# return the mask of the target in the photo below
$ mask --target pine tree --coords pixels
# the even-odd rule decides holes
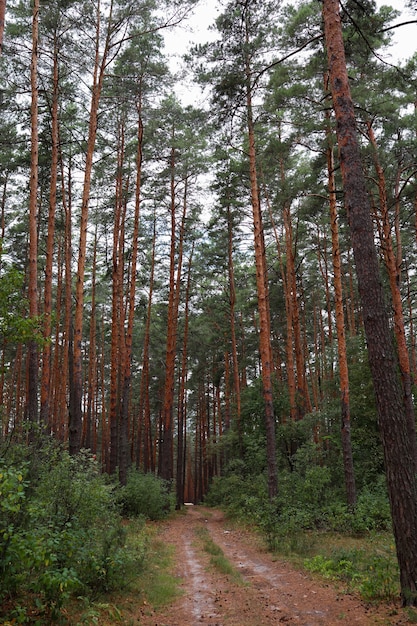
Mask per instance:
[[[323,16],[329,68],[329,83],[337,124],[336,130],[338,142],[346,208],[348,212],[366,335],[370,362],[378,410],[380,431],[384,450],[386,475],[399,565],[403,604],[413,605],[417,603],[417,543],[416,478],[414,473],[413,450],[402,398],[397,361],[391,334],[374,241],[370,207],[360,155],[353,104],[348,79],[338,1],[334,0],[323,0]]]

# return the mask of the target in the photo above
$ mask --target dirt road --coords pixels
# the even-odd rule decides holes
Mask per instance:
[[[286,563],[276,560],[258,545],[250,533],[230,527],[220,511],[195,506],[187,508],[187,512],[168,522],[163,529],[163,540],[175,545],[176,563],[176,574],[180,577],[183,594],[173,605],[153,615],[143,616],[140,622],[141,626],[261,626],[265,625],[334,626],[341,624],[348,626],[402,625],[409,623],[403,611],[387,607],[377,609],[367,606],[357,598],[335,590],[332,586],[319,583],[307,575],[293,569]],[[201,534],[208,537],[223,550],[224,554],[240,574],[242,580],[237,582],[233,576],[220,574],[210,563],[210,556],[202,549]]]

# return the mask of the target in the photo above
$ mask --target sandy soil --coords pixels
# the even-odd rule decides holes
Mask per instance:
[[[262,549],[255,537],[251,533],[230,527],[220,511],[196,506],[187,508],[187,513],[176,517],[164,525],[162,532],[163,540],[175,546],[176,562],[176,574],[180,577],[183,594],[175,603],[162,611],[149,615],[142,614],[138,622],[143,626],[268,626],[283,624],[305,626],[335,626],[339,624],[350,626],[403,625],[409,623],[404,612],[397,607],[369,607],[356,597],[337,591],[334,587],[319,582],[303,572],[292,569],[290,565],[275,558]],[[196,529],[202,526],[207,529],[213,541],[217,544],[244,579],[244,584],[235,583],[231,577],[220,574],[209,564],[209,558],[197,540]]]

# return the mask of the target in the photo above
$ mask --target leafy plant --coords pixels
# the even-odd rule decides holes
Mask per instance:
[[[120,495],[120,499],[124,514],[128,516],[142,516],[151,520],[160,520],[167,516],[174,508],[174,496],[170,491],[167,483],[151,473],[145,474],[132,468],[128,474],[126,486],[122,488]]]
[[[388,551],[383,554],[375,554],[363,549],[338,550],[330,556],[322,554],[317,554],[313,557],[304,560],[304,565],[309,571],[314,572],[325,578],[342,581],[348,584],[348,588],[357,590],[366,601],[393,601],[398,595],[399,590],[398,583],[398,568],[393,554]]]
[[[24,472],[21,465],[4,464],[0,472],[0,541],[2,576],[0,582],[0,595],[9,597],[13,612],[35,601],[34,612],[47,615],[51,618],[57,617],[68,599],[75,593],[91,597],[126,585],[143,569],[147,548],[147,543],[140,522],[135,524],[135,534],[129,536],[118,509],[116,488],[100,471],[94,458],[85,451],[73,457],[59,448],[46,446],[36,463],[37,471],[32,473]]]

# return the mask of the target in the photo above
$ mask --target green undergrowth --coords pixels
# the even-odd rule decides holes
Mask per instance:
[[[161,603],[153,589],[158,589],[162,598],[170,598],[176,585],[166,573],[167,569],[161,560],[170,556],[160,547],[153,549],[154,539],[149,535],[150,523],[145,520],[159,520],[169,515],[172,508],[172,500],[166,484],[154,477],[131,470],[126,487],[121,488],[114,478],[103,474],[94,456],[85,450],[74,456],[49,440],[36,447],[10,447],[0,455],[0,624],[43,626],[50,623],[75,625],[77,621],[68,617],[74,610],[82,616],[87,611],[87,618],[80,617],[80,623],[105,623],[101,617],[96,622],[96,613],[109,615],[110,623],[117,623],[117,602],[107,600],[114,594],[129,597],[130,591],[142,579],[145,600],[157,606]]]
[[[300,532],[287,537],[287,541],[282,543],[281,548],[277,545],[276,553],[287,557],[295,564],[301,566],[324,579],[332,581],[341,586],[348,592],[357,592],[366,602],[393,602],[399,597],[399,576],[393,539],[389,533],[380,533],[357,537],[340,534],[324,532]]]
[[[333,582],[347,591],[357,593],[367,602],[391,602],[399,600],[399,575],[391,524],[388,500],[382,478],[377,479],[372,488],[364,488],[358,495],[357,505],[354,514],[349,510],[340,494],[332,485],[327,468],[313,467],[297,474],[282,476],[279,496],[271,502],[268,498],[265,476],[239,476],[235,474],[214,480],[206,501],[208,505],[222,507],[230,518],[255,530],[270,551],[287,559],[315,574]]]
[[[203,550],[210,555],[210,563],[216,570],[232,579],[236,583],[240,585],[245,585],[244,580],[240,574],[227,558],[224,554],[223,550],[212,540],[208,531],[206,528],[201,526],[195,529],[195,534],[202,544]]]
[[[141,617],[151,615],[157,610],[171,603],[181,593],[178,582],[178,578],[173,574],[174,547],[160,540],[157,527],[153,525],[147,525],[145,530],[147,545],[147,559],[142,569],[135,578],[130,580],[123,590],[107,594],[95,601],[80,599],[69,607],[70,617],[69,623],[78,626],[96,624],[107,626],[118,624],[129,626],[141,624]],[[135,524],[128,522],[128,534],[132,534],[132,542],[140,540],[141,532],[138,536]]]

